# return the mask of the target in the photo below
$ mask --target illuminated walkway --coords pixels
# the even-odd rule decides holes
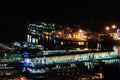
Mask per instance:
[[[38,63],[42,62],[43,64],[47,64],[62,63],[73,62],[78,61],[82,61],[95,60],[102,59],[100,60],[110,59],[117,58],[117,55],[116,57],[114,51],[110,51],[112,52],[103,52],[89,53],[80,54],[82,53],[78,54],[68,55],[52,56],[45,57],[41,59],[42,58],[35,58],[31,59],[33,63]]]

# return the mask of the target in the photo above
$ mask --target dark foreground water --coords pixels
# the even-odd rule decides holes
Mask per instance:
[[[88,62],[77,62],[67,63],[63,63],[55,64],[47,65],[43,68],[48,72],[42,73],[32,73],[26,72],[20,73],[22,72],[15,74],[17,75],[7,76],[2,76],[1,75],[0,80],[120,80],[120,62],[119,58],[112,60],[110,59],[107,60],[108,62],[104,63],[104,62],[93,63],[92,61]],[[120,48],[119,47],[115,47],[114,50],[120,50]],[[112,61],[110,62],[109,62],[110,60]]]
[[[117,59],[114,59],[110,61],[112,62],[108,62],[111,60],[106,60],[109,61],[105,63],[100,61],[101,62],[95,63],[93,61],[83,62],[77,62],[56,64],[46,65],[43,69],[47,70],[45,71],[47,72],[39,73],[33,73],[25,72],[21,73],[11,76],[1,76],[0,79],[1,80],[120,80],[119,77],[120,79],[120,61],[118,57]],[[40,68],[39,66],[38,70]],[[19,76],[19,79],[18,78]]]
[[[43,74],[26,74],[27,78],[30,80],[120,80],[119,77],[120,79],[120,63],[118,58],[116,61],[117,62],[111,63],[106,63],[108,64],[104,63],[96,64],[92,65],[90,61],[90,64],[86,65],[85,64],[85,63],[78,62],[74,63],[58,64],[51,65],[47,66],[47,68],[49,71]],[[88,61],[87,63],[89,63]]]
[[[104,80],[120,80],[120,63],[115,63],[106,65],[105,66],[103,70],[103,73],[105,77],[104,76]]]

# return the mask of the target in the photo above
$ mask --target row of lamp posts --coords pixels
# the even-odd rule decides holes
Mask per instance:
[[[116,25],[112,25],[111,27],[109,26],[108,25],[105,29],[108,34],[110,34],[113,38],[117,27]]]

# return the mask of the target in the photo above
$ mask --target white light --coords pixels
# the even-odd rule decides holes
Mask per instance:
[[[63,45],[63,42],[61,42],[61,45]]]
[[[80,34],[82,31],[83,30],[79,30]]]
[[[106,27],[106,30],[109,30],[109,27]]]
[[[112,27],[113,29],[116,28],[116,25],[113,25]]]

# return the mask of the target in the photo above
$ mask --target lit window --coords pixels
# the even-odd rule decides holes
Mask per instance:
[[[32,43],[35,43],[35,38],[32,38]]]

